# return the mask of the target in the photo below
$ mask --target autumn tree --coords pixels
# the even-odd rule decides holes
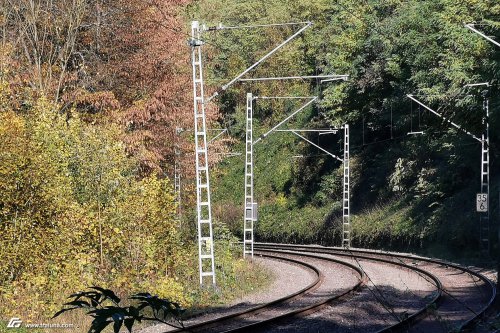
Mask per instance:
[[[3,6],[8,9],[4,10],[5,25],[9,27],[9,34],[16,34],[18,38],[11,37],[15,42],[16,57],[26,64],[26,73],[29,77],[29,82],[39,93],[52,98],[57,102],[63,92],[71,58],[77,54],[76,43],[86,9],[86,2],[82,0],[61,1],[45,0],[3,0]]]

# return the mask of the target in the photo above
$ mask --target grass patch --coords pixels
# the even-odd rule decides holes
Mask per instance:
[[[245,298],[245,296],[258,291],[263,290],[270,285],[273,280],[274,276],[272,272],[260,264],[244,259],[239,259],[234,264],[234,277],[219,288],[216,300],[212,305],[221,305],[228,304],[237,299]]]
[[[352,216],[351,220],[354,246],[375,246],[388,249],[394,246],[398,247],[402,243],[415,245],[415,242],[418,238],[419,232],[414,221],[410,215],[411,207],[399,201],[393,201],[386,205],[377,205],[358,214]]]

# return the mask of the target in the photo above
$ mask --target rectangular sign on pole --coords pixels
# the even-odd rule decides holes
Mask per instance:
[[[258,217],[257,208],[258,210],[258,204],[254,202],[255,203],[253,203],[245,209],[246,219],[250,220],[257,221]]]
[[[258,219],[258,205],[255,201],[253,204],[253,215],[252,217],[254,221],[257,221]]]
[[[476,202],[477,212],[487,212],[488,210],[488,194],[486,193],[478,193],[477,196]]]
[[[249,220],[251,220],[253,217],[253,212],[252,207],[247,207],[245,210],[245,218]]]

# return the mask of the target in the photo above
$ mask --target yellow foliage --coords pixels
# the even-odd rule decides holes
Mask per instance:
[[[135,161],[126,155],[124,144],[120,141],[121,131],[117,126],[98,127],[83,123],[76,115],[69,119],[55,111],[59,108],[41,97],[32,103],[27,113],[22,115],[9,111],[0,112],[0,258],[0,301],[4,306],[0,307],[0,318],[14,315],[29,318],[50,316],[62,304],[69,293],[96,284],[133,292],[140,291],[141,281],[154,281],[161,278],[158,291],[165,295],[171,287],[169,296],[185,303],[183,284],[175,281],[174,277],[183,274],[184,267],[177,268],[176,254],[182,252],[180,239],[174,219],[175,207],[169,179],[160,179],[155,175],[138,180],[134,173]],[[99,257],[99,225],[102,225],[103,251],[104,256],[102,266]],[[173,278],[162,279],[167,270]]]
[[[180,304],[184,307],[191,307],[193,304],[193,299],[187,295],[185,287],[178,281],[170,277],[163,277],[154,281],[145,283],[141,286],[143,290],[148,290],[152,294],[157,295],[161,298],[169,299],[171,301],[176,302]]]
[[[138,179],[137,162],[128,155],[122,142],[123,132],[117,125],[90,125],[81,120],[73,109],[70,116],[58,114],[59,106],[43,98],[28,101],[22,113],[1,109],[0,114],[0,259],[0,318],[19,316],[28,320],[46,320],[60,308],[69,294],[93,285],[98,285],[115,290],[124,297],[137,292],[149,292],[177,302],[186,307],[196,304],[213,304],[218,296],[206,291],[192,292],[198,288],[196,253],[195,246],[186,245],[181,235],[175,215],[175,203],[172,186],[169,179],[154,174]],[[229,286],[227,293],[239,288],[235,275],[244,268],[242,262],[234,261],[238,254],[231,245],[234,241],[228,230],[217,229],[219,240],[216,244],[218,259],[223,269],[217,275],[223,285]],[[8,95],[8,87],[1,85],[0,90],[0,104],[3,97]],[[102,264],[100,256],[100,236],[102,236]]]
[[[11,93],[9,83],[6,81],[0,80],[0,111],[5,110],[7,107],[9,99],[10,93]]]
[[[275,200],[276,204],[281,207],[285,207],[287,204],[287,200],[283,193],[279,193],[276,197]]]

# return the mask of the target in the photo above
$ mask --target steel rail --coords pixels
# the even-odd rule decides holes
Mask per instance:
[[[491,290],[491,296],[484,306],[478,311],[477,311],[473,317],[463,322],[460,326],[460,330],[471,328],[474,324],[478,322],[481,318],[493,305],[497,294],[497,290],[495,285],[492,281],[482,274],[474,271],[466,267],[439,259],[422,257],[415,255],[397,253],[385,251],[361,249],[351,249],[347,250],[343,248],[335,247],[327,247],[315,245],[299,245],[287,244],[265,243],[255,243],[256,247],[271,245],[272,246],[279,246],[283,248],[302,248],[308,250],[321,250],[328,251],[330,254],[350,252],[370,255],[387,256],[395,258],[406,259],[431,263],[443,266],[447,266],[462,271],[478,278],[484,282],[487,287]]]
[[[318,268],[308,263],[302,262],[301,261],[289,258],[282,258],[270,255],[263,255],[261,256],[277,260],[286,261],[305,267],[312,271],[316,276],[314,280],[307,286],[291,294],[263,304],[244,310],[210,320],[187,326],[182,329],[173,330],[168,332],[195,332],[199,329],[202,328],[206,329],[214,324],[217,324],[223,321],[238,317],[258,311],[270,306],[295,298],[306,293],[317,286],[321,281],[321,274]]]
[[[470,328],[481,319],[481,318],[492,306],[495,300],[497,294],[497,290],[495,285],[492,281],[482,274],[474,271],[466,267],[456,264],[452,263],[442,260],[411,255],[399,254],[388,252],[391,255],[395,257],[428,262],[440,265],[451,267],[455,269],[460,270],[470,275],[478,278],[484,282],[487,287],[491,290],[491,294],[490,298],[486,304],[471,318],[467,320],[460,325],[459,331]],[[371,251],[365,250],[355,250],[356,252],[361,253],[371,253],[376,254]],[[378,255],[384,255],[384,252],[383,252]]]
[[[442,296],[443,287],[441,281],[434,275],[420,268],[408,265],[407,264],[386,259],[369,257],[361,255],[355,255],[344,253],[337,255],[359,259],[370,260],[403,267],[411,271],[415,271],[428,277],[433,282],[436,287],[435,295],[426,305],[404,319],[396,323],[381,330],[377,331],[377,333],[398,331],[407,327],[422,317],[428,309],[437,304]],[[331,255],[333,254],[325,250],[308,250],[310,252]],[[302,247],[300,246],[286,246],[296,251]],[[262,248],[283,248],[279,246],[264,247]],[[261,246],[260,244],[256,248],[260,250]],[[347,252],[351,250],[343,250]]]
[[[355,286],[339,294],[331,296],[321,301],[302,308],[287,312],[277,316],[249,324],[233,329],[223,331],[220,333],[250,332],[254,332],[258,327],[282,320],[289,317],[306,315],[317,311],[322,307],[334,301],[338,301],[346,297],[352,293],[360,289],[366,282],[366,277],[363,271],[358,267],[352,264],[332,258],[327,258],[310,254],[298,253],[290,253],[274,250],[261,250],[256,253],[263,253],[267,252],[313,258],[337,263],[348,267],[356,271],[359,275],[359,281]],[[279,258],[284,258],[280,256]]]
[[[217,325],[219,327],[224,321],[253,314],[257,314],[266,308],[297,298],[318,288],[323,281],[322,274],[318,268],[306,262],[287,257],[277,256],[264,253],[269,251],[260,251],[259,255],[263,257],[290,262],[306,267],[311,270],[316,274],[316,279],[307,286],[300,290],[291,294],[263,304],[224,316],[207,321],[201,322],[197,324],[186,326],[182,329],[173,330],[168,332],[204,332],[211,329]],[[344,297],[360,288],[364,282],[364,274],[359,268],[349,263],[339,260],[331,258],[325,258],[317,257],[319,259],[336,263],[347,267],[355,271],[359,276],[359,282],[353,287],[343,292],[342,294],[333,296],[332,300],[329,300],[320,304],[314,304],[305,308],[298,309],[294,311],[288,312],[278,317],[275,317],[225,331],[226,332],[235,332],[248,330],[266,323],[303,312],[311,311],[312,308],[320,306],[332,301],[334,299]],[[313,255],[306,255],[298,254],[299,257],[316,257]]]

